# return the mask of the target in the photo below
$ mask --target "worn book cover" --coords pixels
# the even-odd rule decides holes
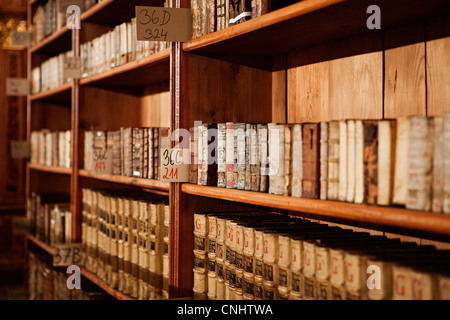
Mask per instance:
[[[320,128],[318,123],[307,123],[302,125],[302,152],[303,158],[302,193],[302,197],[318,199],[320,194],[320,143],[319,132]]]
[[[327,198],[330,200],[338,200],[339,190],[339,151],[340,153],[339,144],[339,121],[330,121],[329,124],[328,154],[328,179]]]
[[[372,121],[368,120],[363,122],[364,126],[364,198],[366,203],[371,204],[377,204],[378,192],[378,121]]]
[[[393,180],[395,165],[395,152],[396,130],[396,122],[392,120],[382,120],[378,122],[378,141],[379,145],[378,160],[378,194],[377,205],[390,205],[392,200]]]

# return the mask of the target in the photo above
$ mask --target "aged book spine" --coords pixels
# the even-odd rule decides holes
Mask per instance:
[[[245,123],[235,123],[234,128],[236,143],[236,159],[235,172],[237,167],[237,183],[236,188],[241,190],[245,189],[246,165],[246,156],[245,158],[246,150],[246,136]]]
[[[356,135],[355,120],[348,120],[347,123],[347,177],[347,181],[346,202],[354,202],[355,196],[355,161],[356,153],[355,155],[356,147]]]
[[[364,198],[366,203],[371,204],[377,204],[378,192],[378,121],[364,121],[364,181],[364,188],[365,194]]]
[[[93,207],[92,205],[91,223],[92,227],[91,231],[92,255],[92,272],[97,274],[98,266],[98,260],[99,256],[98,253],[99,223],[99,213],[98,202],[99,194],[95,189],[92,193],[92,201]]]
[[[235,228],[235,262],[236,268],[235,287],[235,291],[234,300],[243,300],[243,293],[244,271],[244,264],[243,266],[244,258],[244,228],[243,224],[236,223]]]
[[[317,300],[329,300],[331,297],[330,271],[330,260],[329,251],[327,247],[322,245],[315,245],[316,261],[316,284]]]
[[[226,174],[227,170],[226,163],[226,123],[218,123],[217,126],[218,131],[217,140],[218,138],[217,145],[217,186],[222,188],[226,188],[226,181],[227,183]]]
[[[264,264],[263,260],[264,254],[264,243],[263,230],[255,230],[254,243],[254,261],[255,265],[254,270],[254,300],[264,300],[264,287],[263,283],[264,279]]]
[[[131,296],[137,299],[138,295],[139,273],[139,245],[138,240],[139,236],[138,231],[138,223],[140,214],[139,210],[140,208],[138,199],[134,199],[130,201],[131,203],[131,278]]]
[[[207,20],[207,24],[206,33],[211,33],[215,31],[216,23],[216,11],[215,13],[216,0],[206,0],[206,8]]]
[[[148,269],[149,257],[148,229],[149,219],[148,215],[149,211],[149,203],[143,200],[139,200],[139,214],[138,233],[139,241],[138,239],[139,249],[139,258],[138,293],[138,300],[148,300],[149,296],[149,267]]]
[[[444,175],[444,155],[443,150],[444,146],[443,133],[443,117],[434,117],[432,120],[432,130],[434,142],[433,143],[434,148],[433,151],[433,167],[432,190],[432,211],[437,213],[441,213],[443,208],[444,190],[443,190],[445,178]]]
[[[250,191],[252,186],[251,165],[250,157],[251,155],[251,148],[252,126],[250,123],[246,123],[245,126],[245,186],[244,190]]]
[[[268,192],[269,182],[269,169],[268,146],[268,129],[267,124],[257,124],[258,140],[258,146],[260,158],[260,183],[259,192]]]
[[[226,218],[218,216],[216,219],[216,275],[217,279],[216,286],[216,300],[225,300],[225,262],[226,246],[225,242],[226,236]]]
[[[141,151],[142,163],[141,178],[147,179],[148,177],[148,168],[149,164],[148,159],[148,152],[149,154],[148,147],[148,134],[149,128],[143,128],[142,131],[142,147]]]
[[[315,247],[313,243],[307,241],[303,241],[303,262],[304,260],[303,269],[303,297],[307,300],[313,300],[317,298],[316,285],[315,271],[316,265],[316,258]]]
[[[132,231],[131,200],[128,198],[124,198],[124,218],[123,216],[124,222],[124,245],[123,243],[124,249],[124,283],[123,292],[126,294],[131,294],[133,289],[132,272]]]
[[[292,186],[291,182],[292,178],[292,139],[293,141],[292,134],[292,125],[286,124],[284,127],[284,170],[285,168],[284,177],[284,183],[283,196],[290,196],[292,192]]]
[[[444,113],[443,136],[443,152],[444,156],[443,161],[443,165],[444,175],[443,173],[444,180],[444,184],[443,188],[444,192],[443,207],[443,212],[446,214],[450,214],[450,113]]]
[[[259,149],[257,126],[256,124],[252,124],[250,130],[250,149],[249,160],[250,164],[251,186],[251,191],[259,191],[260,187],[260,170],[261,172]]]
[[[396,122],[389,120],[383,120],[378,122],[378,141],[379,145],[378,160],[378,192],[377,205],[390,205],[392,197],[393,183],[392,178],[394,175],[395,158]]]
[[[339,137],[339,121],[330,121],[329,124],[329,129],[328,152],[328,179],[327,198],[330,200],[338,200],[339,192],[339,154],[340,150],[339,145],[340,140]]]
[[[170,232],[169,234],[170,226],[170,207],[168,203],[164,203],[164,220],[163,225],[164,223],[163,242],[163,263],[162,272],[163,280],[162,295],[162,299],[169,299],[169,270],[170,266],[169,253],[169,238]]]
[[[153,171],[153,156],[154,152],[153,139],[153,128],[149,128],[148,131],[148,155],[148,166],[147,171],[148,169],[148,173],[147,175],[148,179],[153,179],[154,176]]]
[[[158,152],[158,156],[156,159],[158,176],[157,177],[158,180],[161,175],[161,166],[160,161],[161,163],[160,155],[161,157],[162,151],[160,150],[169,149],[170,149],[170,140],[171,140],[169,128],[163,127],[162,128],[158,128],[159,133],[158,134],[159,138],[158,147],[159,148]]]
[[[193,249],[194,257],[194,285],[193,290],[194,294],[194,298],[206,299],[208,290],[207,283],[207,264],[208,266],[207,252],[209,243],[208,234],[208,230],[209,228],[207,215],[202,213],[194,213],[194,251]]]
[[[104,242],[103,247],[104,245],[105,259],[105,270],[104,279],[111,287],[112,283],[111,278],[112,274],[111,253],[111,243],[112,239],[111,234],[111,215],[110,198],[107,193],[103,195],[104,217],[105,223],[104,238]]]
[[[409,137],[410,131],[409,127],[410,123],[410,119],[407,117],[400,117],[396,119],[396,140],[395,163],[393,187],[393,197],[392,201],[394,204],[405,205],[407,197],[408,175],[408,163],[405,163],[405,155],[409,155],[409,145],[410,141]],[[408,159],[409,162],[409,156]]]
[[[226,237],[225,242],[226,246],[225,257],[225,300],[235,300],[235,292],[236,270],[236,253],[235,230],[236,222],[228,218],[226,221]]]
[[[430,120],[426,117],[414,116],[410,118],[410,140],[409,149],[408,188],[408,194],[406,204],[406,208],[410,209],[428,211],[431,209],[432,158],[433,142],[433,138],[430,134]]]
[[[299,300],[303,295],[303,289],[302,270],[303,264],[302,260],[303,256],[302,249],[302,241],[301,241],[290,236],[290,275],[289,277],[290,281],[289,292],[289,296],[291,300]]]
[[[318,199],[320,195],[320,157],[319,153],[320,151],[319,124],[306,123],[302,127],[302,152],[303,158],[302,191],[302,197]]]
[[[254,296],[254,271],[255,267],[254,260],[254,229],[250,226],[246,225],[244,228],[244,247],[243,254],[244,252],[243,262],[243,276],[244,274],[243,283],[243,293],[244,299],[249,300],[253,300]]]
[[[320,200],[327,200],[328,176],[328,122],[320,122],[320,180],[319,178],[320,186]]]
[[[278,300],[278,292],[277,288],[278,280],[278,252],[279,248],[278,241],[278,234],[274,232],[263,232],[264,248],[263,264],[264,292],[264,300]]]
[[[355,123],[355,164],[354,169],[355,173],[355,190],[354,203],[363,203],[364,199],[364,129],[362,120],[356,120]]]
[[[118,287],[117,285],[119,291],[124,291],[125,286],[124,263],[124,243],[125,237],[124,212],[125,208],[124,207],[125,203],[123,197],[118,197],[117,202],[117,208],[118,212],[117,217],[117,221],[118,243]]]
[[[160,128],[153,128],[153,179],[158,180],[159,180],[159,176],[160,172],[159,173],[160,149],[160,137],[159,139],[160,132]]]
[[[277,281],[278,289],[278,296],[280,300],[289,300],[289,293],[291,285],[290,274],[290,268],[291,258],[290,253],[291,247],[290,238],[288,234],[285,235],[281,234],[278,237],[278,283]]]
[[[117,215],[118,217],[118,211],[117,204],[118,206],[118,201],[116,197],[110,197],[110,232],[111,242],[110,246],[111,258],[111,271],[110,282],[112,288],[118,288],[118,223]]]
[[[302,189],[303,167],[303,155],[302,148],[303,150],[302,137],[302,128],[301,124],[293,124],[292,151],[292,190],[291,195],[294,197],[302,197]]]
[[[330,280],[331,291],[330,295],[332,300],[345,300],[346,298],[345,282],[344,263],[344,253],[338,248],[330,248],[330,267],[331,271]]]
[[[342,201],[346,201],[347,197],[347,139],[347,123],[344,119],[339,122],[339,185],[338,200]]]
[[[203,169],[205,174],[204,181],[204,185],[213,186],[217,185],[217,149],[217,124],[210,124],[204,125],[204,131],[203,135],[204,139],[203,147],[204,155],[203,159],[204,163]]]
[[[226,188],[234,188],[235,183],[234,178],[235,155],[234,138],[234,123],[230,122],[227,122],[226,125]]]
[[[215,300],[217,297],[217,285],[216,262],[216,252],[217,230],[217,216],[211,214],[207,216],[208,222],[208,237],[209,243],[208,250],[208,266],[207,275],[208,279],[207,288],[207,292],[208,300]]]
[[[268,123],[268,138],[269,160],[269,193],[281,195],[283,194],[284,184],[284,175],[285,171],[284,164],[284,124]]]
[[[132,176],[135,177],[141,177],[142,172],[140,172],[144,169],[141,167],[141,159],[142,137],[142,129],[140,128],[132,128]]]
[[[164,203],[153,203],[149,205],[155,209],[151,208],[150,231],[150,267],[154,266],[150,270],[150,278],[152,283],[155,290],[155,298],[161,299],[162,295],[163,277],[163,257],[164,241],[163,237],[164,231]]]

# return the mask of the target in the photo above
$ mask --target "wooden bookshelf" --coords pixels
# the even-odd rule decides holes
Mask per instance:
[[[80,267],[81,275],[90,281],[95,284],[109,294],[119,300],[135,300],[135,299],[117,290],[112,288],[105,282],[100,278],[83,267]]]
[[[72,33],[70,29],[69,30],[66,25],[61,28],[50,35],[46,37],[38,43],[34,45],[29,49],[30,53],[34,54],[38,54],[53,55],[58,52],[62,52],[70,50],[72,41],[71,36]]]
[[[103,174],[97,175],[92,174],[89,170],[79,169],[79,176],[87,178],[96,179],[109,182],[116,183],[133,186],[145,188],[165,191],[169,191],[169,183],[151,179],[146,179],[130,177],[123,176],[117,175],[107,175]]]
[[[30,96],[30,100],[33,101],[43,100],[62,104],[63,103],[70,103],[71,97],[71,91],[73,84],[73,82],[68,82],[59,87],[42,92],[37,93]]]
[[[118,184],[139,190],[169,194],[170,204],[170,298],[193,297],[193,215],[197,212],[222,209],[253,208],[286,212],[292,215],[310,217],[326,221],[336,221],[390,228],[425,239],[441,238],[450,239],[450,217],[429,212],[420,212],[392,206],[386,207],[333,201],[286,197],[265,193],[201,186],[185,183],[164,183],[154,180],[111,175],[93,175],[83,167],[84,130],[115,130],[128,126],[169,127],[173,130],[191,128],[197,122],[299,123],[349,119],[384,119],[415,114],[433,116],[450,110],[447,103],[450,91],[446,75],[450,69],[447,54],[450,44],[450,2],[443,0],[413,1],[304,0],[297,3],[246,22],[194,39],[152,55],[76,81],[72,84],[31,96],[30,103],[49,104],[51,99],[64,96],[64,102],[70,101],[70,115],[67,110],[60,112],[66,128],[69,122],[73,137],[73,168],[66,170],[28,164],[27,172],[58,173],[67,178],[61,185],[69,181],[75,241],[81,240],[81,188],[100,185],[112,188]],[[134,5],[161,5],[162,1],[121,1],[104,0],[81,14],[82,30],[72,32],[57,32],[30,50],[30,61],[39,61],[39,55],[55,54],[64,47],[58,44],[68,35],[77,54],[79,44],[88,41],[134,16]],[[366,25],[368,5],[377,5],[381,8],[382,30],[369,30]],[[118,299],[130,298],[111,288],[96,276],[83,269],[82,274]],[[30,178],[27,194],[35,189],[45,190],[43,179]],[[45,125],[45,120],[28,125],[34,128]],[[181,0],[181,7],[190,7],[190,1]],[[52,106],[45,106],[40,110],[57,110]],[[61,125],[53,118],[52,126]]]
[[[53,256],[55,252],[54,248],[53,248],[49,245],[41,241],[34,236],[30,234],[26,234],[26,239],[36,245],[50,255]]]
[[[71,168],[67,168],[54,166],[49,166],[38,164],[32,163],[28,163],[27,165],[29,169],[38,171],[52,173],[66,175],[71,175]]]

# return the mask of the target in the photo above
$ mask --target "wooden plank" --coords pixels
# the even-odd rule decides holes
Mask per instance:
[[[412,115],[426,115],[425,53],[424,22],[419,22],[391,29],[385,31],[385,86],[384,109],[384,116],[386,119]]]
[[[157,85],[146,87],[143,91],[143,95],[141,99],[141,109],[140,113],[143,120],[146,126],[153,127],[171,127],[171,116],[170,101],[169,82],[164,82]]]
[[[450,111],[450,79],[449,75],[450,65],[450,15],[448,14],[433,19],[427,20],[426,25],[427,34],[426,37],[427,84],[427,115],[432,116],[438,116],[446,112]]]
[[[336,218],[353,221],[357,221],[376,224],[422,232],[426,232],[444,236],[448,238],[450,235],[450,217],[445,215],[428,212],[413,211],[401,208],[376,206],[343,202],[290,197],[264,193],[211,187],[202,186],[190,184],[182,184],[182,190],[184,193],[225,200],[262,206],[298,212],[299,216],[305,213],[315,214],[323,218]]]
[[[382,115],[382,38],[380,33],[375,33],[365,36],[357,37],[289,54],[288,59],[288,88],[287,92],[288,110],[288,123],[314,122],[358,118],[371,119],[380,119]]]
[[[60,174],[66,175],[70,175],[71,174],[71,170],[70,168],[66,168],[53,166],[47,166],[39,164],[31,163],[27,163],[28,168],[32,170],[40,171],[44,172]]]

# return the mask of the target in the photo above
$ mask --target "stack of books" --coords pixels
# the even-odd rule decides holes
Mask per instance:
[[[438,250],[432,245],[419,245],[414,242],[403,242],[398,239],[372,235],[365,232],[359,232],[279,214],[242,212],[236,213],[194,213],[194,282],[193,291],[195,299],[242,300],[337,300],[348,299],[361,300],[365,299],[376,300],[430,300],[448,299],[450,295],[450,250]]]
[[[255,124],[231,122],[214,124],[203,124],[191,129],[191,157],[189,179],[190,183],[226,188],[264,192],[280,195],[315,199],[332,200],[374,205],[400,205],[413,210],[450,214],[450,128],[450,112],[441,117],[412,116],[388,120],[346,120],[315,123],[289,124],[270,123],[264,124]]]
[[[159,128],[153,127],[149,128],[137,127],[123,127],[116,131],[103,131],[99,130],[89,131],[85,131],[84,138],[84,168],[89,171],[93,171],[93,166],[95,154],[100,152],[104,154],[107,149],[112,150],[112,174],[125,176],[158,180],[160,172],[160,150],[163,148],[170,148],[170,143],[169,128]]]
[[[168,198],[166,197],[126,190],[100,190],[83,188],[82,193],[83,210],[82,215],[82,246],[85,253],[85,265],[88,270],[96,274],[113,288],[140,300],[157,299],[168,299],[169,253],[169,211]]]
[[[30,135],[31,151],[30,163],[39,164],[49,166],[54,166],[66,168],[70,168],[71,166],[72,153],[71,144],[71,130],[59,131],[52,131],[48,129],[42,129],[38,131],[32,131]]]

